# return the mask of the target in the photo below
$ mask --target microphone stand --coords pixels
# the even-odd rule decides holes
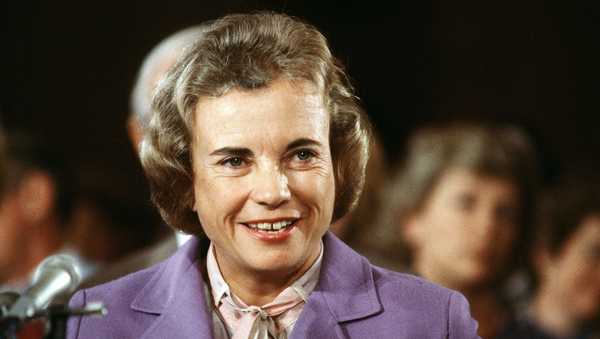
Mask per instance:
[[[15,317],[6,317],[0,312],[0,339],[17,339],[16,335],[19,329],[26,323],[32,320],[40,318],[44,318],[48,321],[49,329],[43,339],[65,339],[67,322],[70,316],[103,316],[108,312],[102,303],[88,303],[83,308],[71,309],[66,305],[52,305],[28,318],[22,319]]]
[[[76,309],[70,309],[65,305],[54,305],[47,308],[45,316],[49,320],[50,326],[50,330],[44,339],[66,339],[66,329],[67,321],[70,316],[102,316],[106,315],[107,311],[103,304],[94,302],[85,305],[84,308]]]
[[[16,302],[20,295],[13,291],[8,291],[0,293],[0,339],[16,339],[16,334],[18,327],[18,323],[12,319],[6,318],[5,315],[10,307]]]

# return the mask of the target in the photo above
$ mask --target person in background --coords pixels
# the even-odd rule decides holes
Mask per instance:
[[[536,275],[536,288],[528,309],[519,327],[514,328],[507,338],[522,333],[521,337],[542,338],[577,339],[600,338],[600,177],[596,175],[575,175],[563,178],[557,185],[546,192],[542,199],[532,256]]]
[[[145,130],[148,128],[153,116],[151,104],[153,95],[158,84],[167,72],[184,52],[191,42],[200,39],[207,28],[207,24],[200,24],[179,31],[167,37],[152,49],[144,59],[138,73],[130,98],[130,112],[127,124],[128,135],[133,146],[138,154]],[[190,237],[180,232],[175,232],[177,245],[183,244]],[[170,255],[177,247],[171,247]]]
[[[67,338],[276,338],[476,338],[476,323],[470,316],[467,302],[462,295],[419,278],[375,267],[328,231],[330,225],[352,210],[362,190],[371,137],[370,124],[339,61],[331,53],[325,37],[312,25],[282,14],[261,12],[226,16],[213,22],[203,36],[183,55],[161,83],[153,101],[154,115],[141,147],[141,160],[152,190],[152,198],[167,224],[195,235],[166,261],[106,284],[77,292],[69,305],[79,307],[91,300],[102,300],[110,311],[104,318],[70,318]]]
[[[28,286],[33,271],[42,260],[50,255],[60,252],[67,253],[78,258],[78,272],[84,277],[95,271],[95,265],[77,256],[77,252],[65,245],[72,202],[72,191],[70,181],[70,173],[65,162],[58,153],[53,151],[32,135],[21,131],[5,133],[4,146],[6,164],[3,189],[0,198],[0,284],[2,288],[19,291]]]
[[[479,335],[483,338],[495,338],[511,320],[511,311],[507,306],[501,292],[507,280],[523,260],[520,256],[528,242],[528,233],[536,187],[536,157],[533,148],[525,134],[516,128],[472,123],[456,123],[418,129],[409,140],[404,161],[397,171],[386,194],[386,203],[381,242],[387,241],[387,253],[403,258],[406,268],[431,281],[462,292],[470,302],[472,314],[479,324]]]
[[[73,205],[71,217],[69,221],[67,241],[71,247],[76,249],[81,256],[94,262],[101,263],[102,267],[87,279],[95,279],[96,277],[134,253],[136,253],[164,237],[164,233],[154,231],[149,225],[156,225],[158,218],[155,213],[150,213],[146,207],[124,202],[107,193],[86,189],[84,189],[76,194]]]
[[[144,134],[152,119],[151,101],[156,87],[165,74],[173,65],[191,42],[195,41],[201,37],[206,28],[206,24],[199,24],[179,31],[167,37],[152,49],[144,59],[138,72],[130,98],[130,112],[127,123],[128,135],[135,150],[138,154]],[[94,286],[142,269],[166,259],[176,251],[178,247],[189,239],[189,235],[175,230],[171,234],[156,244],[132,254],[106,267],[91,277],[81,285],[82,288]]]

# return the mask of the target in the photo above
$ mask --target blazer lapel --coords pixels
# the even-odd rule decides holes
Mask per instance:
[[[300,316],[294,327],[290,336],[290,339],[302,339],[306,338],[317,339],[332,339],[337,338],[341,339],[346,338],[342,333],[338,323],[331,313],[327,311],[327,306],[324,299],[320,296],[316,295],[319,292],[313,291],[307,303],[304,307]]]
[[[145,286],[131,304],[131,308],[135,311],[155,315],[156,319],[140,338],[145,339],[179,338],[213,339],[212,322],[212,314],[206,307],[204,281],[198,262],[205,250],[197,237],[189,241],[173,256],[164,263],[162,268]]]
[[[318,285],[311,294],[292,332],[291,339],[308,338],[347,338],[339,323],[354,321],[375,315],[382,311],[382,306],[377,295],[371,267],[367,260],[355,252],[329,232],[324,236],[324,255]]]

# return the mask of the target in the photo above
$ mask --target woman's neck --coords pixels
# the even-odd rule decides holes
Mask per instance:
[[[310,258],[299,268],[291,272],[286,273],[274,272],[263,272],[238,269],[230,269],[230,265],[221,265],[222,261],[215,250],[215,255],[223,278],[227,283],[232,293],[247,305],[262,306],[271,302],[286,288],[290,286],[306,272],[314,263],[318,257],[319,253]]]

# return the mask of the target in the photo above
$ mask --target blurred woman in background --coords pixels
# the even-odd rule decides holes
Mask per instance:
[[[387,231],[383,240],[391,240],[391,252],[400,253],[409,270],[441,285],[461,291],[470,301],[472,314],[479,323],[479,335],[483,338],[495,338],[510,321],[511,314],[501,293],[507,279],[519,264],[527,240],[536,179],[536,167],[534,151],[527,137],[517,128],[466,124],[456,124],[418,130],[409,141],[406,159],[389,188],[384,225]]]

